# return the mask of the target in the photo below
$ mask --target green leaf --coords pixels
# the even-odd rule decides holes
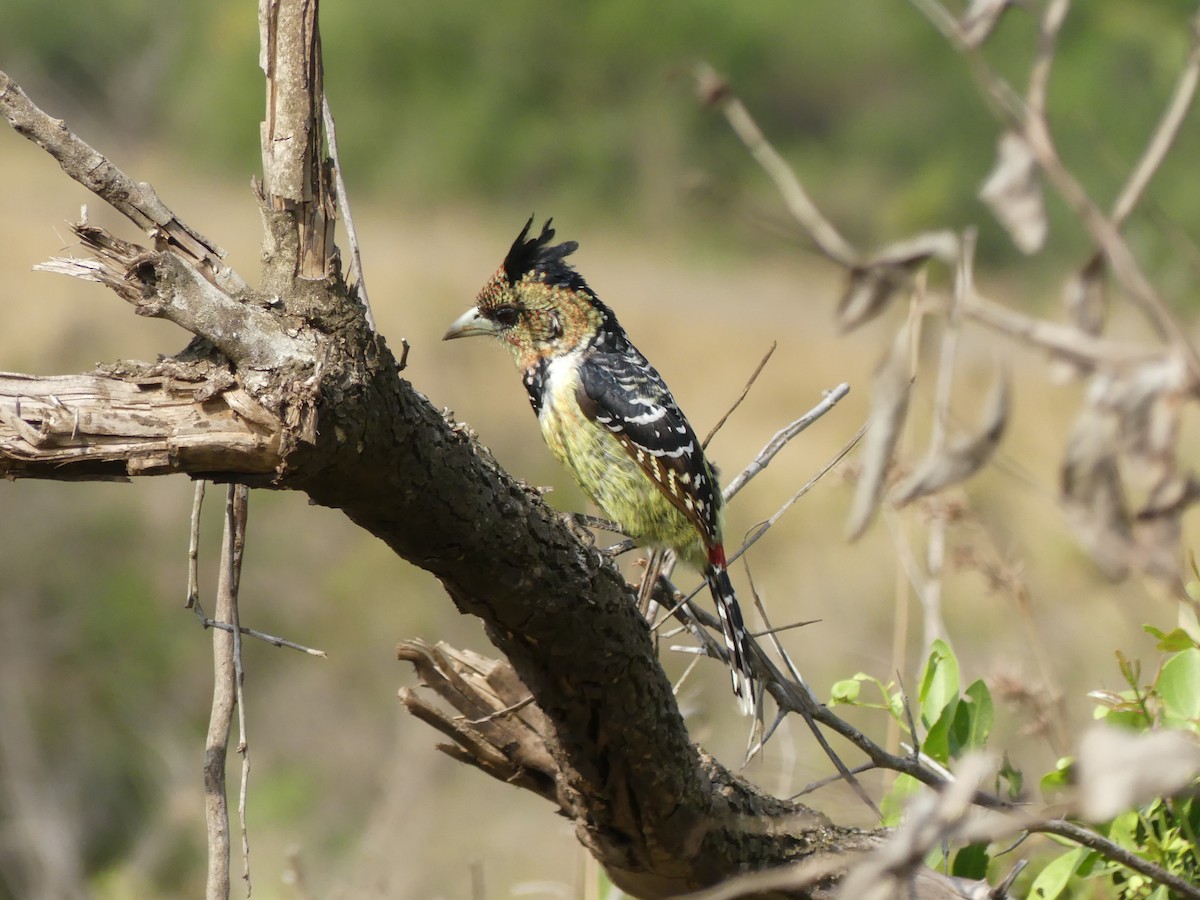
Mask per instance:
[[[922,676],[919,697],[923,723],[930,728],[941,718],[947,706],[957,701],[959,688],[959,672],[957,660],[949,646],[940,639],[934,641]]]
[[[910,731],[908,716],[906,712],[906,699],[902,691],[897,690],[893,693],[889,694],[885,692],[891,716],[898,722],[900,726],[906,733]]]
[[[948,764],[951,758],[951,734],[957,711],[961,704],[955,697],[943,711],[941,715],[928,731],[921,745],[921,750],[930,757],[943,764]]]
[[[846,679],[834,683],[831,688],[831,696],[830,705],[845,704],[853,704],[858,700],[861,690],[862,682],[856,679]]]
[[[921,783],[909,775],[901,774],[896,779],[888,793],[883,797],[880,803],[880,809],[882,816],[882,824],[886,827],[894,827],[900,825],[908,799],[918,792],[921,788]]]
[[[1198,645],[1189,634],[1181,628],[1176,628],[1170,632],[1165,632],[1150,625],[1143,625],[1143,630],[1152,636],[1158,639],[1157,649],[1163,652],[1175,652],[1194,648]]]
[[[966,689],[964,701],[959,703],[955,723],[955,738],[961,750],[952,752],[956,755],[963,750],[984,749],[994,721],[994,705],[986,684],[981,680],[976,680]]]
[[[1073,767],[1075,762],[1074,757],[1064,757],[1057,760],[1055,769],[1041,778],[1039,786],[1044,798],[1051,802],[1057,793],[1074,784],[1074,778]]]
[[[1190,724],[1194,726],[1200,718],[1200,650],[1193,647],[1169,658],[1161,668],[1156,684],[1167,718],[1176,720],[1174,724]]]
[[[1119,668],[1127,684],[1135,691],[1139,690],[1141,668],[1141,664],[1139,659],[1130,660],[1121,650],[1116,650],[1115,655],[1117,659]]]
[[[969,844],[957,852],[954,857],[951,874],[956,877],[981,880],[986,878],[990,860],[986,843]]]
[[[1144,731],[1151,725],[1144,711],[1139,710],[1108,710],[1103,717],[1108,723],[1135,731]]]
[[[1018,799],[1021,795],[1023,784],[1023,772],[1013,766],[1005,751],[1002,759],[1002,763],[996,777],[996,792],[1001,793],[1001,783],[1007,784],[1004,793],[1012,800]]]
[[[1126,849],[1136,852],[1139,846],[1136,836],[1139,820],[1139,814],[1135,809],[1116,816],[1108,826],[1107,835],[1110,840]]]
[[[1079,847],[1056,858],[1047,865],[1038,875],[1031,886],[1028,896],[1032,900],[1053,900],[1061,894],[1076,871],[1086,852],[1086,848]]]

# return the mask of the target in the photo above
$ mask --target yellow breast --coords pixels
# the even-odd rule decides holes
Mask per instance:
[[[580,383],[577,371],[579,359],[568,356],[550,362],[539,421],[544,439],[555,457],[572,473],[581,487],[606,516],[619,524],[624,532],[640,544],[675,549],[685,561],[702,568],[706,559],[706,552],[697,530],[637,464],[608,429],[584,416],[575,397]]]

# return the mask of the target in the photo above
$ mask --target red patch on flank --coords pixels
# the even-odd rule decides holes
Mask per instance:
[[[709,564],[715,568],[725,569],[727,566],[723,545],[717,544],[709,548],[708,553],[708,558]]]

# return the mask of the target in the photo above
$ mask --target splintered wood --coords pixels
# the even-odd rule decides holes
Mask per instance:
[[[275,418],[238,387],[198,400],[200,385],[165,376],[121,377],[99,373],[44,377],[0,372],[0,478],[108,479],[136,475],[215,472],[272,474],[279,463],[280,429],[270,425]]]

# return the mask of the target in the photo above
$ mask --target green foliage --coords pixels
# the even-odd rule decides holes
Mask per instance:
[[[668,0],[658,3],[516,0],[503,4],[327,4],[322,10],[323,60],[350,190],[385,187],[412,199],[450,203],[483,200],[527,210],[576,208],[688,221],[698,212],[688,191],[701,184],[705,213],[726,218],[732,206],[779,207],[773,191],[719,116],[700,108],[693,96],[689,67],[704,58],[725,74],[785,158],[795,164],[821,204],[854,236],[872,242],[926,228],[982,222],[980,253],[997,261],[1016,257],[1008,241],[979,206],[975,192],[990,167],[999,130],[959,54],[910,5],[888,2]],[[233,0],[167,9],[149,0],[107,3],[102,17],[86,4],[65,4],[48,17],[42,0],[8,0],[0,42],[5,68],[60,114],[105,122],[143,142],[154,139],[176,154],[253,172],[262,98],[252,6]],[[1188,51],[1188,3],[1106,1],[1072,7],[1051,78],[1050,111],[1063,156],[1101,206],[1107,206],[1147,139]],[[1154,204],[1186,234],[1200,226],[1200,189],[1188,163],[1200,149],[1200,134],[1190,128],[1150,188]],[[1037,40],[1034,16],[1017,8],[985,48],[987,59],[1021,88]],[[1055,233],[1069,242],[1079,229],[1052,203]],[[1129,226],[1136,240],[1148,224],[1136,219]],[[1178,255],[1164,249],[1156,267]]]
[[[975,680],[961,695],[958,661],[949,645],[941,640],[936,640],[923,670],[917,699],[919,735],[921,752],[941,765],[946,765],[971,750],[984,749],[994,721],[994,705],[988,689],[982,680]],[[864,673],[858,673],[850,679],[836,682],[831,691],[830,705],[848,705],[885,710],[896,720],[904,731],[911,735],[911,724],[904,694],[893,682],[885,683]],[[881,698],[880,703],[863,699],[863,685],[869,685]]]
[[[946,767],[969,751],[984,749],[994,722],[994,704],[986,685],[979,679],[960,692],[960,666],[948,643],[935,640],[922,673],[914,714],[907,713],[905,697],[897,687],[861,673],[833,685],[830,703],[886,710],[908,734],[915,718],[921,752],[935,763]],[[1141,663],[1117,651],[1118,667],[1128,687],[1120,691],[1094,691],[1090,696],[1097,701],[1096,717],[1131,730],[1180,729],[1200,734],[1200,641],[1183,629],[1167,633],[1146,625],[1145,630],[1159,640],[1158,648],[1167,653],[1149,683],[1143,683]],[[1096,829],[1115,843],[1189,881],[1200,883],[1200,797],[1157,798],[1142,808],[1126,812]],[[1087,882],[1100,885],[1120,900],[1167,899],[1165,888],[1092,850],[1065,842],[1068,849],[1045,864],[1033,879],[1027,896],[1047,900],[1063,896],[1083,896]],[[920,789],[920,783],[909,775],[900,775],[881,805],[885,825],[899,824],[909,798]],[[987,845],[962,846],[952,855],[951,872],[964,877],[984,878],[990,861]],[[1073,758],[1062,758],[1040,781],[1041,792],[1049,803],[1064,798],[1074,785]],[[995,790],[1015,798],[1020,794],[1023,777],[1005,755]],[[883,701],[868,699],[863,690],[868,685]]]
[[[1166,653],[1149,683],[1143,683],[1141,662],[1116,651],[1117,665],[1128,688],[1120,691],[1096,691],[1090,695],[1097,703],[1095,718],[1139,732],[1161,729],[1185,730],[1200,735],[1200,642],[1181,628],[1167,633],[1148,625],[1143,628],[1158,640],[1158,649]],[[1200,799],[1193,797],[1157,798],[1144,807],[1123,813],[1097,830],[1117,844],[1191,882],[1200,884]],[[1170,895],[1147,878],[1091,852],[1078,847],[1057,857],[1039,873],[1030,896],[1050,898],[1059,896],[1072,880],[1092,879],[1103,884],[1122,900],[1165,899]],[[1049,800],[1072,783],[1072,759],[1063,759],[1040,783]]]
[[[1029,897],[1038,900],[1053,900],[1062,894],[1076,875],[1082,864],[1089,854],[1085,847],[1077,847],[1057,857],[1043,868],[1034,880],[1029,892]]]
[[[994,721],[994,705],[988,689],[981,679],[973,682],[960,694],[960,673],[957,658],[947,642],[935,640],[923,671],[917,701],[917,735],[912,735],[912,721],[903,692],[892,683],[885,683],[862,673],[834,684],[829,705],[850,705],[886,710],[910,737],[917,738],[923,755],[944,767],[969,752],[984,749]],[[884,825],[894,826],[900,823],[909,799],[921,789],[921,783],[907,774],[900,774],[880,804]],[[971,844],[958,849],[953,855],[950,867],[954,875],[983,879],[991,861],[985,844]],[[869,684],[884,702],[870,702],[863,699],[862,688]]]

